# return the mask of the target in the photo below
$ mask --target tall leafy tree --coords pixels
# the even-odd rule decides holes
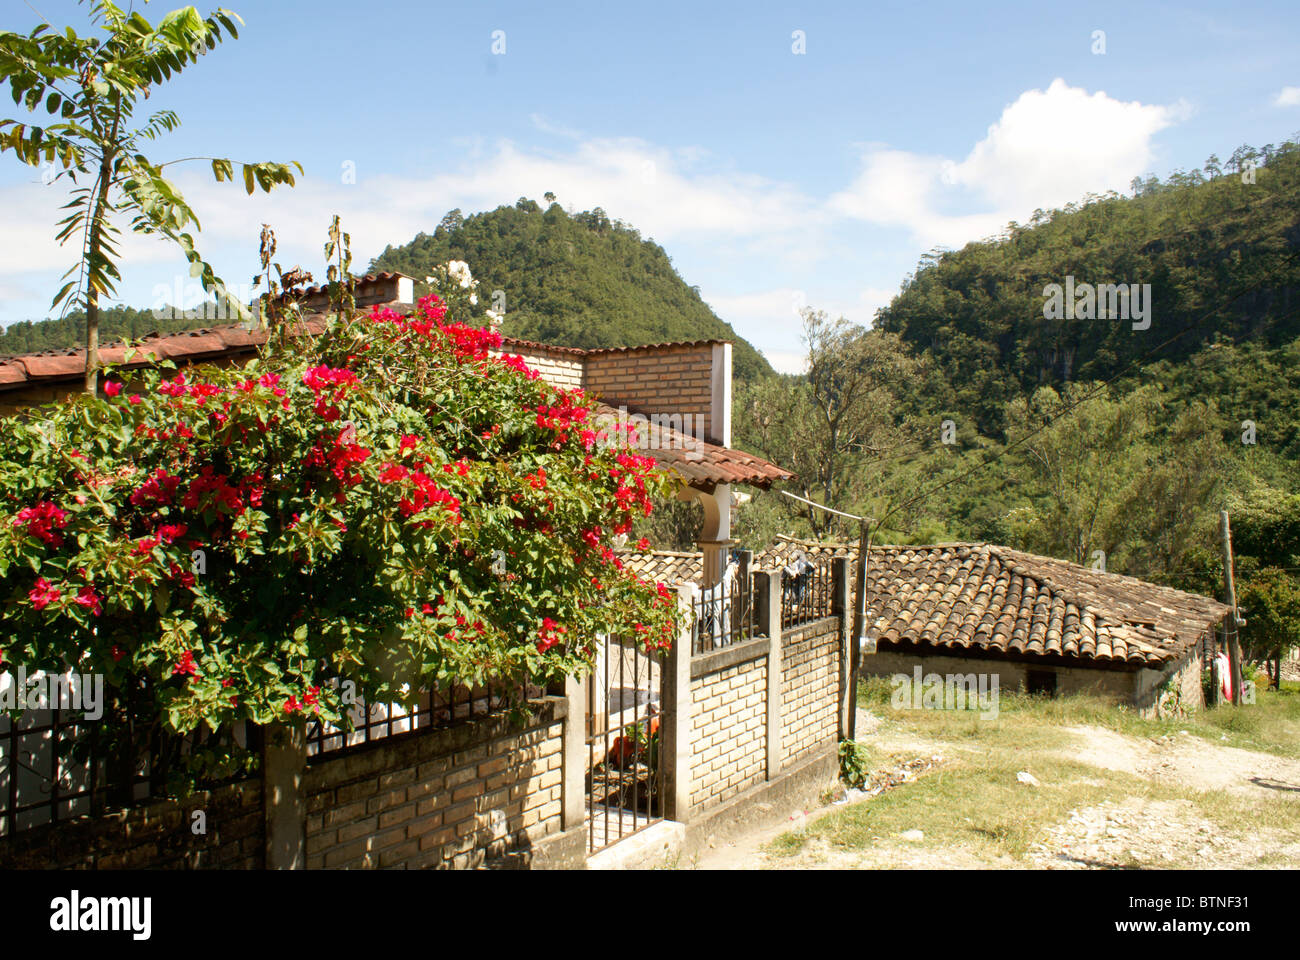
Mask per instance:
[[[61,167],[54,180],[67,176],[73,185],[56,237],[62,244],[76,237],[80,252],[51,305],[82,306],[86,315],[86,393],[94,393],[97,386],[100,297],[112,294],[119,279],[119,230],[113,223],[115,216],[126,216],[133,232],[166,237],[180,247],[205,289],[228,301],[243,316],[245,308],[230,297],[211,266],[200,256],[188,227],[199,230],[199,220],[176,186],[163,175],[167,163],[154,162],[142,152],[146,144],[175,129],[181,121],[172,110],[157,111],[140,124],[135,116],[139,101],[219,44],[226,36],[237,37],[237,15],[221,8],[204,19],[193,6],[172,11],[154,26],[137,11],[125,12],[108,0],[91,3],[91,21],[104,35],[81,37],[70,26],[62,33],[43,23],[27,34],[0,31],[0,81],[7,86],[14,102],[32,114],[43,109],[53,120],[44,126],[12,119],[0,120],[0,152],[11,152],[22,162],[35,166],[43,161]],[[302,172],[300,163],[240,163],[243,182],[248,193],[294,182],[292,167]],[[185,158],[209,161],[216,181],[233,180],[234,162],[223,158]]]

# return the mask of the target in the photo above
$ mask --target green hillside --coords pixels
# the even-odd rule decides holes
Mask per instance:
[[[408,245],[388,248],[370,264],[372,269],[401,271],[419,279],[429,275],[436,266],[452,260],[467,261],[482,292],[504,291],[506,313],[502,332],[515,337],[584,348],[598,348],[678,340],[721,338],[734,340],[733,366],[736,378],[749,379],[772,372],[769,363],[701,300],[698,290],[685,284],[664,249],[631,227],[609,219],[600,208],[570,216],[555,202],[544,211],[536,202],[521,198],[517,204],[463,218],[453,210],[432,234],[418,234]]]
[[[1290,141],[1279,148],[1239,151],[1225,167],[1212,156],[1203,171],[1175,172],[1165,181],[1136,179],[1133,198],[1112,194],[1048,213],[1038,211],[1030,225],[1012,225],[1003,238],[925,257],[898,297],[879,315],[876,325],[936,359],[952,388],[951,405],[973,415],[982,433],[1001,433],[1005,403],[1038,387],[1072,381],[1108,380],[1132,363],[1164,362],[1179,367],[1211,343],[1251,344],[1264,349],[1282,348],[1300,334],[1300,150]],[[1044,318],[1046,285],[1064,285],[1068,276],[1076,283],[1150,285],[1150,327],[1141,331],[1118,319]],[[1240,171],[1252,154],[1259,164],[1254,183],[1244,183]]]
[[[62,318],[37,321],[26,320],[9,324],[0,334],[0,356],[31,353],[47,350],[59,350],[84,345],[86,333],[86,319],[84,311],[76,310]],[[166,319],[158,319],[152,310],[141,310],[129,307],[115,306],[100,311],[100,342],[107,343],[124,339],[137,339],[154,332],[165,334],[194,329],[204,325],[204,318],[193,312],[168,310]]]

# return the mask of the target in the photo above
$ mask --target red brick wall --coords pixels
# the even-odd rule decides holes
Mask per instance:
[[[612,407],[626,406],[629,411],[649,415],[659,413],[702,417],[704,421],[703,434],[707,439],[715,439],[710,417],[712,398],[712,344],[696,346],[670,346],[592,353],[586,357],[585,389]],[[693,419],[691,434],[696,434]]]

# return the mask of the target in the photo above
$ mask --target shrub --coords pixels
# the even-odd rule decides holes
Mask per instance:
[[[5,661],[37,668],[104,674],[112,705],[104,721],[132,731],[137,745],[155,731],[174,735],[248,719],[259,724],[342,718],[338,680],[351,680],[367,698],[411,703],[423,688],[500,679],[544,681],[588,669],[597,632],[632,631],[650,648],[665,648],[675,635],[675,596],[662,585],[642,583],[623,571],[610,543],[648,512],[666,480],[653,464],[601,430],[588,397],[544,384],[519,358],[488,355],[501,340],[492,330],[447,323],[438,297],[426,297],[411,317],[377,309],[361,319],[333,319],[323,337],[269,352],[243,368],[147,369],[129,386],[110,369],[102,399],[83,395],[42,411],[39,418],[0,424],[0,583]]]

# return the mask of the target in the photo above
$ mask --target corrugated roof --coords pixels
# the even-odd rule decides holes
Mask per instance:
[[[952,650],[985,650],[1010,654],[1056,656],[1157,665],[1181,656],[1232,611],[1213,599],[1133,578],[986,543],[949,543],[928,546],[872,546],[868,564],[868,636],[881,642],[931,645]],[[801,550],[812,560],[841,556],[856,560],[857,545],[809,542],[781,536],[775,545],[755,557],[755,566],[763,569],[786,564]]]

